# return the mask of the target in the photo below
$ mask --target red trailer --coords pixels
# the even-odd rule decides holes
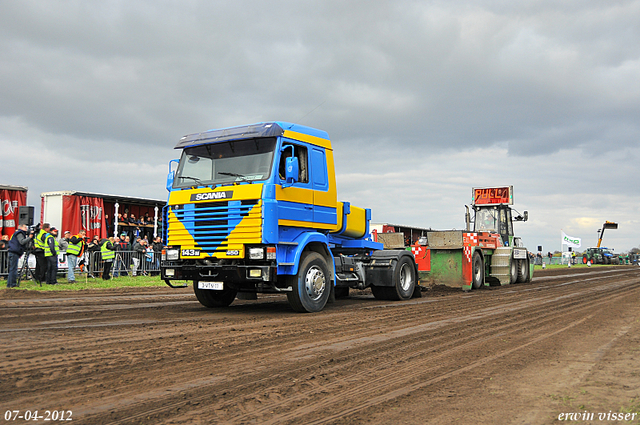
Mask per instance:
[[[91,238],[95,235],[104,238],[117,235],[127,223],[121,223],[114,219],[120,214],[133,214],[138,217],[150,216],[154,223],[143,226],[152,235],[159,235],[159,221],[166,201],[146,198],[71,191],[59,191],[41,193],[41,212],[40,223],[46,222],[57,228],[62,232],[68,230],[74,235],[82,229],[87,231],[87,236]]]

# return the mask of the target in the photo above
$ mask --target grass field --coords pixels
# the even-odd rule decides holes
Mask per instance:
[[[76,282],[72,284],[67,283],[67,279],[59,276],[57,285],[48,285],[43,283],[42,286],[33,281],[21,281],[18,290],[56,291],[69,290],[103,289],[127,287],[140,287],[167,286],[158,276],[126,276],[114,278],[105,281],[100,278],[89,278],[85,275],[76,273]],[[6,280],[0,280],[1,288],[6,286]],[[177,281],[173,284],[178,285],[184,283]]]
[[[162,287],[166,285],[158,276],[138,276],[134,277],[130,276],[119,277],[106,281],[99,278],[89,278],[84,274],[76,274],[76,283],[72,284],[68,284],[66,278],[59,276],[58,281],[58,285],[47,285],[43,283],[42,286],[32,281],[22,281],[17,289],[22,290],[50,291],[73,290],[102,289],[128,287],[152,287],[157,286]],[[568,268],[568,265],[547,265],[545,269],[553,269]],[[573,268],[586,268],[587,266],[582,263],[570,266]],[[0,289],[6,286],[6,280],[0,280]],[[590,267],[611,267],[607,265],[594,265]],[[175,281],[173,285],[180,285],[185,282]],[[533,270],[542,270],[542,266],[536,266]]]

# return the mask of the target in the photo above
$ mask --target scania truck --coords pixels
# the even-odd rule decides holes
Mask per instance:
[[[177,281],[191,281],[198,301],[208,308],[227,307],[238,296],[251,297],[258,293],[285,293],[292,308],[299,312],[318,312],[337,296],[348,294],[349,288],[370,288],[377,299],[404,300],[411,298],[416,290],[418,270],[413,254],[406,250],[383,250],[383,244],[371,240],[370,229],[371,211],[338,200],[332,145],[326,132],[301,125],[283,122],[267,122],[243,126],[211,130],[184,136],[174,148],[182,152],[176,167],[171,165],[167,182],[168,202],[164,210],[166,248],[162,253],[161,276],[169,286],[178,288]]]

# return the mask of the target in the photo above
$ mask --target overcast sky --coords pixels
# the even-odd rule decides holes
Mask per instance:
[[[619,230],[607,230],[603,244],[622,252],[640,245],[640,1],[475,1],[186,1],[56,1],[0,0],[0,183],[29,187],[28,204],[39,205],[40,192],[74,190],[165,199],[167,162],[179,155],[173,148],[182,135],[210,129],[274,120],[295,122],[328,131],[335,150],[339,198],[373,210],[373,221],[445,229],[464,227],[464,205],[470,203],[472,186],[514,185],[515,209],[529,211],[530,221],[515,226],[528,249],[560,250],[560,231],[582,239],[582,248],[597,244],[597,231],[605,220],[619,222]]]

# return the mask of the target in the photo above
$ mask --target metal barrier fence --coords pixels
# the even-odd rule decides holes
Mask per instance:
[[[543,263],[546,265],[568,265],[569,261],[574,265],[582,263],[582,256],[578,257],[571,258],[567,257],[554,257],[550,258],[547,256],[541,258],[537,256],[534,263],[536,265],[542,265]]]
[[[4,249],[6,250],[0,250],[0,276],[6,277],[8,274],[8,250]]]
[[[132,251],[116,251],[113,261],[110,274],[114,277],[124,276],[151,275],[159,274],[160,270],[160,253],[149,251],[143,253]],[[104,269],[104,262],[100,251],[86,252],[82,257],[78,258],[77,265],[74,270],[76,275],[80,275],[85,274],[89,277],[94,278],[102,277],[102,273]],[[0,277],[8,277],[8,250],[0,250]],[[19,271],[23,270],[25,260],[31,272],[35,272],[36,262],[34,254],[29,255],[27,260],[25,254],[20,259],[18,263]],[[58,274],[66,276],[68,268],[67,255],[64,251],[58,255]]]

